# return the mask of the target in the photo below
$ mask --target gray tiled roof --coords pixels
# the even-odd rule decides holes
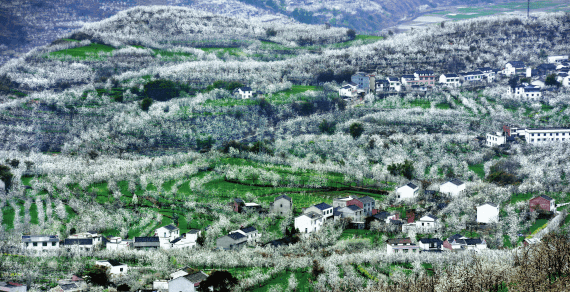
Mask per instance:
[[[290,197],[286,195],[282,195],[278,196],[276,199],[275,197],[275,201],[276,201],[282,198],[288,200],[290,202],[292,201],[291,197]]]
[[[413,189],[416,189],[418,187],[416,185],[410,182],[411,183],[409,183],[405,185]]]
[[[358,200],[364,204],[369,203],[375,203],[375,200],[372,198],[368,196],[364,196],[366,197],[362,197],[358,199]]]
[[[176,226],[172,225],[168,225],[163,227],[169,230],[169,231],[173,231],[178,229]]]
[[[234,233],[231,233],[227,235],[229,237],[233,239],[234,240],[238,240],[242,238],[246,237],[246,236],[238,232]]]
[[[69,238],[64,240],[64,245],[93,245],[93,239],[91,238],[84,239],[80,238],[73,238],[69,239]]]
[[[458,77],[458,75],[456,74],[444,74],[445,77]]]
[[[313,206],[317,208],[320,210],[325,210],[333,207],[323,202],[321,203],[320,203],[316,205]]]
[[[52,235],[25,235],[27,236],[22,236],[22,242],[59,242],[59,240],[58,236]]]
[[[189,232],[188,230],[188,234],[197,234],[201,231],[200,230],[196,229],[191,229]]]
[[[258,230],[255,230],[257,229],[253,227],[253,226],[250,226],[246,227],[241,229],[239,229],[245,233],[250,233]]]
[[[449,181],[451,183],[457,186],[459,186],[463,184],[464,184],[461,180],[457,179],[453,179]]]
[[[350,205],[350,206],[345,207],[353,211],[357,211],[361,209],[359,206],[354,205]]]
[[[204,280],[209,276],[207,275],[201,271],[200,272],[183,276],[185,278],[191,282],[195,284],[196,283],[198,283]]]
[[[159,237],[135,237],[134,240],[135,243],[140,242],[159,242]]]

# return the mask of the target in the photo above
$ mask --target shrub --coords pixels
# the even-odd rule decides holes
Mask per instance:
[[[143,94],[147,97],[157,101],[167,101],[171,99],[179,96],[182,90],[188,91],[188,87],[172,81],[163,79],[158,79],[145,84]]]
[[[356,36],[356,32],[352,29],[348,29],[346,33],[347,35],[350,39],[354,39]]]
[[[321,133],[325,133],[330,135],[334,134],[336,127],[336,126],[335,122],[328,122],[327,120],[323,119],[323,120],[319,125],[319,131],[320,129]]]
[[[141,101],[140,106],[143,111],[148,111],[148,110],[152,104],[153,103],[153,99],[146,97]]]
[[[364,128],[362,124],[360,123],[354,123],[350,125],[349,131],[351,136],[355,139],[360,137],[364,131]]]
[[[13,175],[10,171],[10,169],[9,167],[4,165],[0,165],[0,180],[2,180],[5,184],[5,188],[8,189],[11,187],[11,186]]]

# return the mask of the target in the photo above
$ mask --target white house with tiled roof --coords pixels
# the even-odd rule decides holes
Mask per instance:
[[[314,212],[323,216],[323,221],[327,221],[328,219],[333,217],[333,207],[323,202],[318,204],[317,204],[307,208],[303,211],[304,213],[313,212]]]
[[[400,199],[406,199],[415,198],[418,194],[419,187],[411,182],[401,187],[397,188],[396,193],[397,191],[397,198]]]
[[[457,196],[461,194],[461,193],[465,191],[466,187],[465,183],[458,179],[453,179],[451,180],[446,182],[441,185],[440,186],[440,193],[447,194],[453,196]]]
[[[496,205],[492,203],[486,203],[477,207],[477,222],[480,223],[497,223],[499,218],[499,207]]]
[[[22,245],[24,249],[34,250],[39,251],[43,251],[56,250],[60,248],[59,243],[60,241],[58,235],[32,235],[28,236],[24,235],[22,238]]]
[[[314,212],[309,212],[299,216],[295,218],[294,222],[295,228],[299,230],[302,233],[313,233],[318,232],[321,228],[324,222],[323,217],[321,214]]]
[[[419,252],[420,248],[417,244],[413,243],[412,242],[410,238],[398,238],[396,239],[390,239],[386,241],[387,254],[391,254],[396,253],[396,254],[403,253],[414,253]]]

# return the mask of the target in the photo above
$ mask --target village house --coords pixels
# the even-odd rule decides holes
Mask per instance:
[[[356,97],[357,93],[357,84],[351,82],[351,83],[343,85],[339,90],[339,96],[342,97],[352,98]]]
[[[536,210],[540,210],[548,212],[556,212],[556,210],[555,199],[552,198],[545,195],[541,195],[529,200],[529,208],[531,212]]]
[[[160,238],[156,236],[154,237],[135,237],[134,240],[133,245],[134,249],[141,250],[148,250],[159,249],[161,246]]]
[[[181,234],[181,236],[176,238],[169,243],[171,249],[192,248],[196,246],[197,244],[197,238],[201,235],[201,231],[196,229],[192,229],[186,233]]]
[[[355,83],[357,86],[357,92],[360,92],[368,94],[370,91],[375,92],[375,75],[373,74],[367,74],[363,72],[358,72],[351,76],[351,82]]]
[[[471,71],[473,72],[469,72],[461,73],[461,80],[466,83],[478,83],[483,81],[485,77],[485,75],[480,71]]]
[[[92,238],[69,238],[64,240],[63,245],[69,250],[88,251],[92,251],[94,247],[94,243]]]
[[[109,250],[121,250],[131,248],[133,247],[133,242],[131,241],[127,241],[127,239],[123,239],[120,237],[110,237],[108,241],[106,243],[106,249]]]
[[[569,55],[558,55],[556,56],[548,56],[547,58],[547,62],[550,63],[560,63],[569,59],[568,56]]]
[[[362,207],[363,211],[363,216],[366,217],[372,216],[375,209],[375,205],[376,201],[372,198],[368,196],[363,196],[365,197],[358,198],[358,201],[362,203],[361,209]]]
[[[400,92],[402,84],[399,78],[392,76],[390,76],[386,78],[386,80],[388,83],[389,87],[389,91],[393,91]]]
[[[465,237],[459,234],[455,234],[444,241],[442,245],[444,250],[451,251],[479,250],[487,249],[487,245],[485,239],[473,238],[473,239]]]
[[[241,233],[237,232],[231,233],[231,231],[228,235],[218,238],[216,242],[216,247],[221,250],[233,250],[240,249],[246,245],[247,241],[247,236]]]
[[[502,73],[508,77],[519,74],[526,74],[526,67],[523,61],[511,61],[506,63],[505,67],[503,69]]]
[[[68,238],[73,239],[92,239],[93,241],[93,245],[97,245],[101,243],[102,243],[103,237],[103,235],[95,231],[88,231],[86,232],[76,233],[69,236]]]
[[[402,232],[413,231],[424,234],[427,233],[437,232],[441,225],[439,222],[437,217],[430,214],[422,217],[418,221],[413,222],[414,217],[411,217],[411,222],[409,219],[408,224],[404,224],[402,227]]]
[[[390,82],[386,79],[377,79],[376,82],[376,93],[383,92],[387,92],[391,91],[390,86]]]
[[[387,211],[381,211],[372,216],[371,220],[382,222],[388,224],[389,224],[391,220],[399,220],[399,214],[397,213],[391,213]]]
[[[386,241],[387,245],[387,254],[398,253],[412,253],[419,252],[419,246],[415,245],[417,244],[411,242],[410,238],[398,238],[394,239],[390,239]]]
[[[272,208],[273,212],[279,215],[285,215],[290,214],[293,210],[292,198],[286,195],[281,195],[277,197],[276,197],[273,203],[272,204]]]
[[[27,292],[27,286],[22,284],[17,283],[8,281],[9,282],[1,281],[0,282],[0,292]]]
[[[159,237],[160,243],[160,247],[164,249],[170,249],[171,247],[171,241],[172,241],[180,237],[180,229],[173,225],[166,225],[155,230],[155,232],[154,236],[155,236]]]
[[[237,89],[234,92],[240,95],[242,99],[248,99],[252,97],[253,95],[253,90],[249,87],[241,87]]]
[[[299,230],[302,233],[311,233],[318,232],[321,228],[324,222],[324,218],[322,214],[310,211],[295,218],[294,223],[295,228]],[[331,217],[332,215],[332,206],[331,208]]]
[[[431,70],[419,70],[414,73],[415,80],[417,80],[418,84],[426,86],[433,87],[435,84],[435,75],[433,71]]]
[[[421,252],[428,251],[441,251],[442,249],[443,241],[437,238],[421,238],[418,243],[420,248]]]
[[[127,274],[128,266],[117,261],[112,259],[109,260],[103,260],[97,261],[96,260],[95,265],[104,266],[109,268],[109,273],[112,275],[122,275]]]
[[[457,196],[464,192],[466,188],[466,187],[465,183],[458,179],[453,179],[451,180],[446,182],[441,185],[440,186],[440,193],[449,195],[453,196]]]
[[[477,207],[477,222],[480,223],[490,224],[491,223],[497,223],[499,218],[499,210],[498,206],[492,203],[486,203]]]
[[[247,237],[247,241],[250,242],[254,242],[261,238],[261,235],[256,228],[252,226],[247,226],[249,227],[241,228],[238,230],[232,231],[229,233],[240,233]]]
[[[307,208],[302,211],[305,213],[314,212],[323,216],[323,221],[327,221],[329,218],[333,217],[333,207],[323,202],[318,204]]]
[[[356,205],[348,205],[350,206],[343,207],[339,207],[337,211],[341,214],[341,218],[350,218],[351,220],[351,224],[355,225],[358,229],[363,229],[365,224],[363,220],[363,209],[360,207]]]
[[[349,201],[352,201],[356,198],[352,196],[348,196],[346,197],[338,198],[334,198],[333,201],[333,208],[340,207],[345,207],[347,206]]]
[[[439,79],[439,83],[446,86],[451,87],[458,87],[461,85],[460,82],[460,78],[457,74],[453,74],[449,73],[450,74],[444,74],[440,75]]]
[[[60,241],[58,235],[31,235],[29,236],[22,236],[22,247],[25,249],[29,249],[39,251],[45,251],[56,250],[60,248]]]
[[[249,212],[262,213],[262,206],[256,203],[247,203],[243,201],[243,200],[239,198],[235,198],[233,202],[231,204],[234,211],[234,212],[243,213],[247,213]]]
[[[245,203],[242,199],[238,198],[235,198],[232,203],[231,202],[234,212],[241,213],[242,209],[245,205]]]
[[[555,141],[562,142],[570,140],[570,128],[527,128],[524,132],[524,136],[527,143],[536,144]]]
[[[419,82],[419,80],[416,80],[415,75],[402,75],[401,78],[401,84],[406,87],[410,87],[413,85],[417,85]]]
[[[503,132],[496,132],[496,134],[486,134],[486,145],[490,147],[499,146],[505,144],[506,144],[507,139],[506,141],[507,136],[504,135]]]
[[[188,274],[176,277],[168,281],[168,292],[197,292],[198,287],[201,282],[207,279],[208,275],[201,271],[198,272],[193,274]]]
[[[415,198],[418,194],[419,187],[411,182],[409,183],[396,189],[398,199],[406,199]]]
[[[513,95],[515,97],[519,97],[537,99],[542,97],[542,93],[540,87],[534,85],[530,85],[525,83],[525,84],[518,85],[514,87],[507,87],[507,94]]]
[[[487,82],[493,82],[496,78],[496,73],[500,70],[489,68],[491,67],[480,67],[482,68],[477,68],[477,70],[483,73],[487,80]]]
[[[557,69],[557,65],[553,64],[540,64],[533,70],[532,71],[532,76],[540,76],[545,77],[550,74],[555,73],[556,73]]]

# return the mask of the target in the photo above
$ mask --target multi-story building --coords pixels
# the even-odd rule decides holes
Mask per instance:
[[[525,130],[525,138],[528,143],[535,143],[535,144],[547,142],[558,141],[570,141],[570,129],[566,128],[530,128]]]
[[[419,70],[414,73],[414,76],[420,85],[423,85],[433,87],[435,84],[435,80],[436,78],[434,72],[431,70]]]
[[[477,70],[483,73],[487,79],[488,82],[493,82],[496,78],[496,73],[500,70],[493,69],[489,67],[480,67],[482,68],[478,68]]]
[[[486,145],[490,147],[497,146],[501,145],[506,144],[506,136],[502,133],[504,132],[496,132],[496,134],[487,134],[486,137]]]
[[[461,73],[461,78],[464,82],[469,83],[475,83],[480,82],[484,80],[485,76],[482,71],[473,71],[471,72]]]
[[[522,84],[523,85],[518,85],[513,88],[514,87],[508,87],[507,93],[513,95],[515,96],[513,97],[521,97],[537,99],[542,97],[542,95],[540,87],[534,85]]]
[[[511,61],[507,63],[506,63],[505,67],[502,71],[504,75],[509,76],[518,75],[522,75],[526,74],[526,67],[523,61]]]
[[[460,86],[460,77],[456,74],[442,74],[439,78],[439,83],[446,86],[451,87],[456,87]]]
[[[351,82],[355,83],[357,86],[357,91],[360,92],[369,93],[370,91],[375,92],[375,75],[373,74],[369,74],[362,72],[358,72],[351,76]]]

